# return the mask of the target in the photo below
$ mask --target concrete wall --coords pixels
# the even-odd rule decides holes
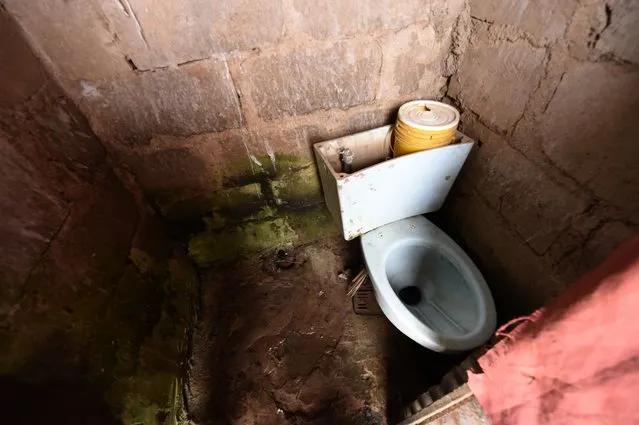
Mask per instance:
[[[184,333],[191,315],[187,313],[195,287],[184,258],[173,252],[172,244],[134,186],[127,189],[108,164],[107,152],[75,105],[63,94],[31,50],[15,23],[0,9],[0,347],[0,404],[8,422],[37,424],[59,422],[71,424],[92,423],[155,423],[156,415],[170,417],[175,412],[177,383],[181,378],[181,363],[184,353]]]
[[[637,5],[632,0],[506,1],[496,5],[486,0],[417,1],[413,0],[337,1],[260,0],[249,2],[113,0],[28,2],[2,0],[67,94],[79,107],[116,162],[127,169],[165,216],[180,223],[182,232],[193,235],[189,244],[192,257],[201,265],[275,244],[299,242],[328,230],[330,223],[324,212],[300,215],[299,208],[322,202],[310,147],[314,142],[389,123],[398,105],[411,98],[444,98],[461,108],[463,130],[480,140],[442,214],[449,219],[448,230],[462,239],[491,280],[501,311],[507,315],[526,312],[548,300],[637,229],[639,198],[635,167],[638,94]]]
[[[412,98],[442,98],[467,38],[468,18],[466,1],[379,0],[347,2],[336,0],[313,2],[294,0],[223,1],[195,0],[178,1],[113,0],[25,2],[20,0],[4,0],[5,7],[15,18],[70,97],[77,104],[117,162],[129,170],[140,186],[170,219],[183,222],[204,216],[205,222],[182,224],[187,233],[208,233],[189,244],[194,258],[202,265],[245,250],[259,250],[268,245],[306,240],[294,222],[330,224],[323,210],[304,218],[281,216],[292,209],[323,202],[311,148],[311,143],[387,124],[400,104]],[[230,235],[219,235],[220,226],[228,228],[242,214],[254,222],[256,214],[269,221],[259,228],[234,228]],[[223,240],[238,246],[229,249],[215,241]],[[269,242],[255,241],[254,234]]]
[[[549,300],[639,228],[638,130],[639,90],[639,5],[633,0],[504,1],[474,0],[427,1],[408,0],[338,1],[267,0],[214,2],[207,0],[52,0],[44,2],[0,1],[0,211],[0,342],[0,395],[7,377],[28,384],[77,377],[94,390],[125,423],[173,422],[185,331],[197,280],[138,193],[138,185],[166,217],[179,223],[190,237],[190,256],[201,265],[279,244],[301,242],[326,235],[333,228],[326,214],[307,207],[321,202],[311,143],[390,123],[398,106],[408,99],[444,98],[462,110],[462,129],[479,141],[440,216],[445,229],[462,241],[489,280],[502,318],[527,312]],[[61,413],[32,410],[48,418]],[[119,179],[108,163],[118,163]]]
[[[267,160],[274,154],[283,153],[311,159],[310,142],[387,123],[395,108],[404,100],[419,97],[441,97],[456,63],[450,47],[459,39],[457,19],[465,5],[463,0],[426,3],[412,0],[364,2],[271,0],[213,2],[200,0],[151,2],[143,0],[21,2],[5,0],[5,6],[21,25],[67,91],[88,118],[95,132],[133,172],[143,189],[151,191],[191,188],[216,189],[233,183],[231,178],[278,166]],[[250,158],[266,158],[268,163],[260,165]]]
[[[636,163],[639,152],[639,3],[633,0],[599,1],[504,1],[498,6],[489,0],[471,0],[472,28],[470,43],[452,80],[447,96],[462,109],[462,129],[480,142],[462,172],[461,178],[444,211],[450,218],[449,229],[463,239],[491,281],[501,311],[508,315],[528,312],[562,291],[568,284],[603,259],[615,246],[635,233],[639,224],[639,173]]]

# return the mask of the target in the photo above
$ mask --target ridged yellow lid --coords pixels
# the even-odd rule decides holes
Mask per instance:
[[[398,114],[398,119],[408,126],[419,129],[432,131],[445,130],[456,127],[459,123],[460,115],[456,108],[441,102],[426,100],[416,100],[404,104],[400,108]]]

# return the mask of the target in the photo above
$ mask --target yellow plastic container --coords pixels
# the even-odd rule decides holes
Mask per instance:
[[[393,132],[393,151],[395,157],[447,145],[454,141],[460,115],[454,107],[437,101],[417,100],[406,103],[400,107],[397,120]]]

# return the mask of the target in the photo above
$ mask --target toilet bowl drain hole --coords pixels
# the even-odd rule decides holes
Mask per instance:
[[[398,296],[402,302],[406,305],[413,306],[419,304],[422,298],[421,290],[416,286],[408,286],[403,288],[399,291]]]

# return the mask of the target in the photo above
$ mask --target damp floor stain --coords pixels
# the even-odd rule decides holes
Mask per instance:
[[[394,422],[401,406],[409,402],[438,380],[457,359],[436,354],[417,345],[400,333],[382,316],[358,316],[353,313],[351,301],[346,294],[347,282],[338,275],[348,268],[356,272],[362,262],[357,243],[347,243],[338,238],[330,238],[286,252],[286,267],[280,267],[282,252],[248,259],[202,271],[202,303],[193,337],[186,398],[192,421],[199,425],[220,424],[326,424],[381,425]]]

